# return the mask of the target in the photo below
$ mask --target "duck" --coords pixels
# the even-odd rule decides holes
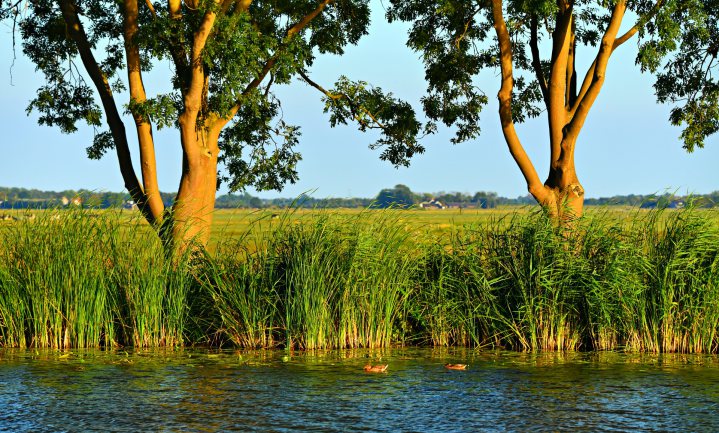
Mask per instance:
[[[388,364],[371,366],[373,365],[369,364],[368,364],[364,366],[364,370],[365,372],[374,373],[382,373],[386,371],[388,367]]]
[[[445,364],[444,367],[451,370],[466,370],[467,368],[467,364],[455,364],[447,363],[449,364]]]

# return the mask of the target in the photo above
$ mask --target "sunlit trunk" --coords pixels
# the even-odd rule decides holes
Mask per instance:
[[[181,138],[183,142],[183,148],[200,150],[190,155],[185,153],[183,157],[183,170],[177,196],[171,211],[171,221],[162,233],[165,240],[175,251],[184,251],[190,244],[204,249],[209,240],[216,195],[218,150],[217,142],[218,134],[210,132],[197,132],[193,126],[188,128],[181,125]]]
[[[545,184],[546,192],[541,198],[534,197],[548,212],[550,216],[557,219],[557,222],[566,222],[571,221],[582,216],[584,204],[584,190],[577,177],[574,167],[562,167],[551,170],[548,178]]]

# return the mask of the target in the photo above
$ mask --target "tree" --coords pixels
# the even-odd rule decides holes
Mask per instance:
[[[480,191],[475,193],[471,200],[472,203],[476,203],[481,209],[495,208],[497,204],[497,193],[493,192],[488,192]]]
[[[367,31],[370,11],[367,0],[169,0],[165,3],[133,0],[18,0],[12,3],[0,0],[0,17],[18,26],[23,42],[23,51],[46,77],[27,109],[40,113],[39,123],[59,127],[63,133],[74,133],[82,120],[95,129],[95,137],[87,155],[97,159],[109,150],[115,149],[125,186],[145,216],[165,240],[180,240],[183,246],[192,239],[203,245],[208,239],[216,189],[220,181],[228,182],[231,192],[252,185],[261,190],[282,188],[284,183],[297,180],[296,165],[301,156],[293,149],[300,135],[298,127],[283,122],[279,103],[272,86],[287,84],[297,77],[322,93],[332,126],[356,120],[360,130],[377,129],[382,137],[371,147],[384,147],[381,157],[395,164],[407,164],[408,158],[424,149],[415,141],[421,128],[410,105],[367,84],[342,77],[330,91],[311,79],[308,72],[318,54],[343,54],[344,46],[356,43]],[[181,180],[171,211],[165,208],[157,182],[155,146],[152,129],[178,127],[183,156]],[[138,181],[129,149],[130,143],[117,99],[125,89],[129,97],[123,109],[132,115],[140,151],[142,182]],[[167,59],[175,72],[164,77],[170,92],[149,97],[142,74]],[[218,178],[218,164],[225,169]],[[102,129],[103,112],[107,129]]]
[[[373,206],[380,208],[387,208],[391,207],[408,208],[414,204],[413,194],[407,186],[398,183],[394,188],[388,189],[382,189],[378,195]]]
[[[555,217],[569,220],[582,214],[584,194],[574,163],[575,147],[584,122],[605,81],[607,66],[614,51],[631,39],[638,39],[639,51],[637,62],[641,69],[656,75],[655,91],[659,102],[676,104],[671,113],[670,122],[684,127],[681,137],[688,152],[703,146],[706,138],[719,130],[719,85],[717,78],[719,39],[719,3],[715,0],[614,0],[600,1],[578,0],[390,0],[389,19],[413,22],[408,41],[409,46],[422,52],[429,92],[423,99],[424,111],[432,121],[457,126],[454,143],[478,137],[480,110],[489,102],[484,92],[475,86],[475,78],[483,69],[496,68],[500,69],[499,112],[505,141],[526,182],[530,194]],[[542,183],[515,129],[515,124],[547,112],[550,155],[548,178]],[[595,59],[582,79],[576,67],[577,54],[585,48]],[[629,12],[637,19],[630,28],[621,34],[620,27]]]

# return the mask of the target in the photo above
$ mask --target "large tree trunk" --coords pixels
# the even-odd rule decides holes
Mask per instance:
[[[218,142],[219,128],[208,131],[197,131],[194,125],[183,125],[181,121],[181,137],[184,149],[191,149],[196,151],[183,153],[183,170],[178,191],[171,213],[171,221],[162,232],[163,240],[175,251],[183,251],[191,245],[201,248],[205,247],[209,240],[215,201],[217,181]]]
[[[172,211],[172,228],[171,233],[173,246],[182,250],[189,244],[195,244],[199,246],[205,246],[209,238],[214,208],[217,177],[217,160],[216,156],[207,159],[198,164],[193,165],[186,162],[183,164],[184,168],[179,188]]]
[[[574,165],[565,167],[559,166],[551,168],[547,179],[541,192],[532,194],[538,203],[543,206],[550,216],[560,224],[568,223],[582,216],[584,204],[584,190],[577,177]]]
[[[582,216],[584,204],[584,190],[577,176],[574,160],[575,148],[577,139],[575,135],[565,133],[566,125],[560,124],[555,126],[550,124],[550,137],[552,153],[548,177],[541,188],[530,189],[530,192],[537,201],[559,225],[565,225]],[[553,127],[561,127],[561,131],[554,131]]]
[[[595,58],[579,88],[575,58],[577,44],[573,2],[558,0],[554,26],[551,36],[552,54],[548,77],[539,56],[539,17],[533,16],[528,22],[533,69],[547,110],[551,154],[549,173],[546,181],[542,183],[515,130],[512,109],[513,79],[512,39],[503,15],[503,0],[491,0],[494,26],[499,44],[502,84],[498,93],[500,117],[504,136],[510,152],[525,179],[530,193],[557,223],[571,228],[573,220],[583,215],[584,190],[578,179],[574,162],[574,155],[577,139],[590,109],[594,103],[604,82],[608,61],[613,51],[638,32],[639,23],[618,38],[618,34],[626,9],[626,0],[618,0],[612,7],[612,12]]]

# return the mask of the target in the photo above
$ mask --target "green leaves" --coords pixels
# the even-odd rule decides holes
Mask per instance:
[[[295,183],[298,178],[296,166],[302,156],[292,149],[299,141],[300,132],[298,127],[286,124],[282,119],[277,120],[281,104],[271,95],[254,91],[243,98],[235,121],[223,131],[219,143],[221,151],[220,160],[228,173],[220,178],[227,183],[231,192],[242,190],[247,186],[253,186],[258,190],[281,190],[286,182]]]
[[[246,2],[182,1],[179,10],[170,10],[169,3],[131,3],[113,0],[74,0],[69,4],[46,0],[28,2],[20,26],[24,43],[23,50],[45,76],[47,84],[41,87],[28,108],[40,112],[40,124],[55,125],[67,133],[77,131],[79,120],[96,127],[101,125],[100,101],[106,110],[116,110],[113,92],[125,91],[128,72],[136,79],[161,61],[170,61],[175,73],[165,77],[164,93],[154,94],[149,87],[124,104],[125,112],[159,129],[179,126],[179,116],[186,112],[197,113],[195,123],[199,135],[230,120],[221,136],[221,161],[227,170],[222,178],[234,191],[252,185],[259,189],[281,189],[284,183],[297,181],[296,165],[301,156],[293,150],[299,139],[299,128],[283,122],[272,86],[289,84],[298,73],[309,68],[318,54],[343,54],[347,44],[355,44],[367,33],[370,22],[369,0],[279,0]],[[365,83],[354,83],[342,78],[335,89],[346,97],[326,100],[331,124],[357,122],[359,130],[378,129],[382,137],[370,147],[383,147],[381,157],[397,165],[407,165],[411,156],[424,150],[417,142],[422,127],[410,105]],[[100,158],[125,133],[115,115],[112,133],[98,132],[88,151],[89,158]],[[88,74],[79,65],[88,65],[88,56],[98,68],[92,76],[94,89],[84,82]],[[70,32],[65,23],[68,16],[83,29]],[[187,98],[191,84],[201,99],[188,102]],[[2,18],[13,18],[11,11],[2,9]],[[125,72],[127,55],[132,71]],[[85,38],[88,45],[75,45]],[[84,59],[80,59],[78,47],[82,48]],[[96,96],[99,88],[102,94],[102,101]],[[136,93],[140,85],[132,81]]]
[[[422,100],[424,111],[432,122],[441,122],[447,126],[456,126],[456,133],[452,143],[458,143],[478,136],[480,132],[479,122],[481,110],[488,102],[486,94],[475,85],[475,78],[483,70],[497,66],[498,51],[492,38],[492,23],[488,16],[491,11],[487,3],[452,0],[435,1],[421,0],[391,0],[391,6],[387,13],[388,20],[404,20],[413,22],[407,45],[423,54],[427,84],[427,94]]]
[[[110,132],[103,131],[95,133],[93,140],[93,144],[86,149],[87,154],[89,159],[98,160],[102,158],[107,151],[114,148],[115,146],[113,138]]]
[[[125,107],[127,113],[140,118],[146,121],[154,123],[158,130],[163,128],[176,127],[178,113],[182,106],[182,102],[176,97],[176,93],[167,95],[159,95],[155,98],[151,98],[141,103],[132,98]]]
[[[78,130],[77,122],[83,122],[95,128],[101,124],[102,112],[96,100],[95,92],[85,80],[75,46],[68,35],[63,17],[55,2],[47,0],[37,0],[28,5],[31,11],[20,22],[20,30],[23,41],[23,51],[44,75],[46,83],[38,89],[36,96],[27,107],[27,112],[36,111],[40,114],[38,122],[42,125],[57,126],[64,133],[72,133]],[[88,17],[97,19],[91,23],[88,39],[91,44],[95,44],[105,36],[118,34],[117,22],[112,20],[112,14],[103,9],[109,3],[96,0],[81,4]],[[99,64],[109,82],[123,65],[123,45],[116,42],[108,44],[105,48],[106,58]]]
[[[381,137],[369,147],[373,149],[383,148],[380,158],[389,161],[396,166],[408,166],[411,157],[416,154],[424,152],[424,147],[418,143],[418,136],[422,131],[422,125],[416,118],[414,110],[409,103],[394,98],[391,93],[385,94],[381,88],[371,86],[363,81],[353,82],[343,75],[335,85],[334,89],[329,92],[325,91],[325,112],[330,114],[330,122],[333,127],[339,124],[346,124],[352,121],[356,122],[360,131],[364,132],[371,129],[375,129],[381,131]],[[425,128],[425,133],[435,132],[430,127]]]
[[[676,104],[670,119],[672,123],[686,127],[681,136],[687,150],[703,146],[706,137],[717,132],[717,120],[719,60],[716,55],[719,50],[719,0],[631,0],[627,2],[628,13],[625,21],[635,20],[640,36],[639,52],[637,63],[643,70],[657,74],[656,91],[659,102]],[[392,0],[387,16],[390,21],[397,20],[412,22],[407,45],[423,54],[428,93],[423,99],[424,111],[431,120],[456,127],[455,143],[477,137],[480,132],[479,124],[481,110],[488,100],[483,90],[476,87],[477,78],[485,69],[497,74],[499,51],[494,34],[490,3],[484,1],[472,2],[457,0]],[[548,46],[547,39],[552,40],[559,4],[552,0],[505,0],[503,13],[511,37],[514,81],[512,100],[512,120],[518,123],[540,114],[544,108],[538,78],[551,80],[549,62],[553,57],[552,52],[540,53],[539,58],[533,58],[530,48],[532,22],[538,23],[536,43],[540,49]],[[590,56],[595,55],[600,39],[607,27],[615,1],[572,1],[573,23],[578,52],[583,44],[591,47]],[[538,64],[543,76],[535,72],[533,64]]]
[[[667,3],[654,20],[649,22],[644,32],[637,62],[643,69],[657,74],[657,79],[654,86],[658,102],[675,104],[670,115],[671,124],[685,127],[680,135],[684,148],[691,152],[697,147],[703,147],[707,137],[719,131],[719,59],[717,53],[719,49],[719,1],[677,0]]]
[[[680,136],[684,143],[683,147],[691,153],[696,147],[702,148],[707,137],[718,132],[719,132],[719,98],[717,89],[714,89],[710,92],[704,92],[701,98],[691,100],[682,106],[675,107],[671,112],[670,119],[673,125],[685,127]]]
[[[92,89],[83,83],[72,83],[62,80],[53,85],[42,86],[38,91],[37,97],[32,100],[26,110],[28,114],[33,110],[38,111],[40,115],[38,123],[42,125],[53,126],[58,126],[63,133],[71,133],[77,130],[77,121],[84,121],[90,126],[100,126],[102,113],[95,103]]]

